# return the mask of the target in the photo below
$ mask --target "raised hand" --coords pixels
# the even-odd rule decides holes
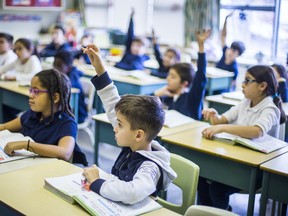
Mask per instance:
[[[196,36],[199,48],[199,52],[202,53],[204,52],[204,42],[210,37],[211,33],[211,29],[205,29],[201,30],[197,30],[196,32]]]
[[[88,44],[86,48],[82,48],[83,52],[83,53],[87,54],[91,62],[91,63],[94,67],[98,75],[100,75],[105,72],[104,63],[103,65],[102,59],[100,54],[100,50],[97,46],[93,44]]]

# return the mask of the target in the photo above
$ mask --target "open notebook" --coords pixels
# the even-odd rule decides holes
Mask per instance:
[[[195,122],[196,121],[192,118],[182,114],[179,112],[175,110],[165,110],[165,119],[164,126],[171,128]]]
[[[68,202],[72,204],[78,203],[86,210],[92,215],[106,216],[115,215],[123,215],[128,216],[137,215],[141,214],[161,208],[162,206],[149,197],[137,203],[132,205],[124,204],[120,202],[115,202],[105,198],[92,191],[84,190],[81,185],[82,173],[77,173],[75,174],[51,178],[45,178],[44,180],[45,182],[44,187],[51,192],[62,198]],[[100,170],[100,177],[104,179],[112,178],[116,178],[116,177],[101,170]]]
[[[8,142],[23,141],[28,141],[29,140],[34,142],[32,138],[28,137],[23,137],[25,136],[20,133],[13,133],[8,130],[2,130],[4,131],[0,131],[0,163],[3,163],[15,160],[23,159],[25,158],[37,156],[38,155],[34,153],[26,150],[26,149],[17,150],[13,151],[15,152],[13,156],[10,156],[4,153],[4,149],[6,145]]]
[[[288,146],[286,142],[282,141],[271,136],[267,134],[259,138],[251,139],[242,138],[242,137],[227,133],[223,132],[223,133],[216,134],[214,135],[214,139],[230,143],[231,144],[238,144],[243,145],[252,149],[265,153],[269,153],[284,147]]]

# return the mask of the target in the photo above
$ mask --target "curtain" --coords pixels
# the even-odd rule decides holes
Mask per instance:
[[[201,29],[213,29],[213,33],[218,33],[219,26],[219,22],[220,0],[186,0],[185,5],[185,13],[184,11],[185,19],[185,46],[188,47],[190,46],[191,42],[196,40],[195,35],[196,30]]]

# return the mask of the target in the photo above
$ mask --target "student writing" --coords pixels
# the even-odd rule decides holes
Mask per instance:
[[[144,64],[143,66],[144,61],[148,60],[149,58],[146,54],[145,56],[147,40],[145,38],[141,37],[135,37],[134,34],[134,24],[133,20],[134,14],[134,10],[133,8],[131,15],[130,21],[127,34],[126,46],[124,55],[120,62],[116,63],[115,67],[126,70],[143,70],[144,68]]]
[[[75,121],[71,110],[70,103],[71,87],[69,79],[66,75],[57,71],[57,70],[52,69],[50,70],[44,70],[38,73],[32,78],[29,97],[30,110],[27,111],[22,115],[13,120],[0,125],[0,130],[6,129],[12,132],[20,132],[25,136],[31,137],[35,142],[26,143],[28,141],[11,142],[6,145],[4,150],[7,154],[12,155],[14,150],[25,149],[36,153],[41,156],[58,158],[67,161],[71,160],[75,163],[80,163],[87,166],[87,161],[85,156],[81,151],[76,142],[77,132],[77,125]]]
[[[17,55],[13,52],[12,48],[13,44],[13,36],[7,33],[1,32],[0,33],[0,68],[5,65],[15,61],[17,59]]]
[[[98,169],[95,165],[89,168],[84,169],[83,174],[90,185],[90,189],[104,197],[108,198],[114,201],[118,201],[129,204],[136,203],[151,195],[156,196],[161,189],[167,189],[168,185],[175,179],[176,173],[171,169],[169,152],[157,142],[153,140],[159,132],[163,126],[165,115],[159,98],[152,96],[126,95],[120,98],[116,88],[110,78],[103,65],[100,55],[100,50],[94,45],[88,45],[84,52],[88,54],[92,64],[95,68],[97,75],[91,79],[102,101],[108,117],[114,128],[115,136],[118,145],[122,147],[122,151],[116,160],[112,168],[112,172],[117,178],[106,180],[99,178],[99,173]]]
[[[215,109],[206,109],[202,111],[205,119],[211,122],[212,126],[206,129],[202,133],[205,138],[212,139],[214,134],[225,132],[240,136],[246,138],[257,138],[263,136],[264,134],[268,134],[277,138],[279,133],[279,124],[286,121],[286,117],[282,108],[282,104],[281,100],[277,94],[277,82],[274,71],[270,66],[259,65],[248,68],[242,86],[245,99],[236,106],[232,108],[220,116]],[[199,199],[199,203],[203,205],[207,205],[225,209],[229,208],[229,196],[234,193],[239,191],[239,189],[215,182],[209,183],[204,179],[200,177],[198,187]]]
[[[5,72],[5,79],[8,80],[26,81],[30,82],[31,78],[37,73],[42,70],[42,67],[39,58],[37,57],[35,47],[32,41],[28,39],[24,38],[20,38],[15,42],[14,49],[16,54],[18,58],[15,61],[0,67],[0,74],[4,74]]]
[[[195,75],[194,67],[189,63],[179,63],[172,66],[169,71],[167,78],[167,86],[155,91],[154,94],[155,96],[159,96],[164,104],[170,109],[174,109],[183,114],[198,120],[202,118],[201,112],[203,107],[202,101],[204,96],[206,81],[206,58],[204,50],[204,43],[206,39],[210,36],[212,30],[202,30],[197,32],[197,39],[199,47],[198,59],[197,62],[198,66],[198,70]]]

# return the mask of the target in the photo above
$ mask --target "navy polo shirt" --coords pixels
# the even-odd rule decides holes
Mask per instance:
[[[51,117],[41,120],[41,113],[36,113],[31,110],[27,110],[20,118],[22,127],[21,133],[25,136],[31,137],[35,142],[39,143],[43,143],[53,145],[57,145],[60,139],[66,136],[72,136],[76,141],[77,131],[77,124],[74,119],[66,114],[59,111],[54,114],[54,118],[51,122]],[[81,163],[87,165],[87,161],[85,155],[81,151],[76,142],[75,145],[73,153],[74,153],[73,162],[77,163]]]

